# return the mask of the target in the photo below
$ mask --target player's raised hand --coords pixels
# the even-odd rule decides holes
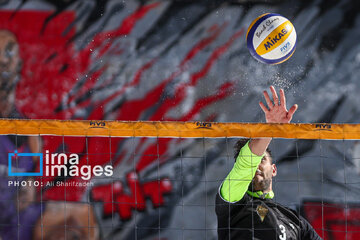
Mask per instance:
[[[288,111],[286,107],[286,101],[285,94],[283,89],[280,89],[280,102],[274,87],[270,85],[270,90],[272,94],[273,100],[270,99],[269,95],[266,90],[263,92],[267,106],[267,107],[261,102],[258,103],[265,114],[266,122],[269,123],[289,123],[298,107],[298,105],[294,104]]]

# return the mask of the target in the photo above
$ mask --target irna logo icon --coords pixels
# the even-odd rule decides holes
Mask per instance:
[[[15,153],[8,153],[8,175],[11,176],[43,176],[43,153],[18,153],[16,149],[14,152]],[[16,160],[22,157],[39,157],[40,171],[41,172],[12,172],[12,159],[15,158]]]

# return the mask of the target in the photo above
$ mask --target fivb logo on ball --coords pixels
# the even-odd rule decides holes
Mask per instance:
[[[246,38],[247,42],[247,46],[252,56],[261,62],[268,64],[278,64],[283,62],[289,59],[295,51],[297,35],[294,27],[290,21],[284,17],[278,14],[271,13],[267,13],[260,16],[253,21],[249,26]]]
[[[110,165],[103,166],[101,165],[90,166],[92,165],[85,165],[79,166],[79,155],[74,153],[68,155],[64,153],[54,153],[50,154],[48,150],[46,150],[44,158],[43,153],[18,153],[15,149],[14,153],[8,153],[8,176],[39,176],[56,177],[60,176],[69,177],[80,177],[84,180],[89,180],[93,174],[93,176],[103,176],[101,175],[109,176],[113,176],[113,167]],[[21,157],[39,157],[39,172],[13,172],[12,162],[13,158],[20,161]],[[45,167],[43,160],[45,158]],[[43,172],[44,166],[45,168],[45,172]]]

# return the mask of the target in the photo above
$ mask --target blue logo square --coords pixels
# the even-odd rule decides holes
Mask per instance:
[[[43,154],[41,153],[17,153],[17,150],[15,150],[14,153],[9,153],[8,156],[8,175],[11,176],[43,176]],[[40,158],[40,172],[12,172],[11,169],[12,165],[12,161],[11,160],[13,156],[14,158],[16,154],[19,157],[31,157],[36,156]]]

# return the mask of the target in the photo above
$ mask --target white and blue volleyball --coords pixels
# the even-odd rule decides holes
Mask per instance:
[[[246,38],[247,40],[247,46],[252,56],[259,61],[263,63],[270,64],[278,64],[283,62],[289,59],[293,54],[295,50],[297,37],[295,29],[292,23],[286,18],[278,14],[272,13],[267,13],[260,16],[254,20],[251,24],[248,29]]]

